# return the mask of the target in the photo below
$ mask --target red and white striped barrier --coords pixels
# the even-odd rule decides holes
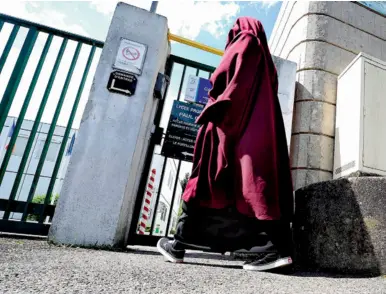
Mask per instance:
[[[144,202],[142,212],[141,211],[140,225],[138,231],[139,234],[145,234],[146,226],[147,226],[147,222],[149,218],[151,202],[151,198],[153,194],[154,190],[156,171],[156,169],[152,169],[149,179],[149,181],[146,190]]]

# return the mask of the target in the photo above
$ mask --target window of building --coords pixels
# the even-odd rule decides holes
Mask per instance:
[[[28,141],[28,137],[20,136],[19,135],[14,146],[13,154],[12,155],[20,157],[22,157],[24,153]]]
[[[59,142],[55,142],[51,141],[51,143],[49,147],[47,152],[46,159],[44,160],[51,162],[55,162],[57,158],[57,157],[60,147],[61,144]],[[40,159],[45,142],[45,139],[41,140],[39,140],[39,141],[35,150],[35,151],[34,155],[35,159]]]
[[[161,221],[165,221],[166,220],[167,208],[164,202],[160,201],[159,204],[158,208],[158,212],[160,215],[160,217]]]
[[[169,171],[169,173],[167,185],[169,188],[170,190],[171,176],[171,171]]]
[[[173,190],[174,186],[174,174],[171,170],[169,173],[168,182],[167,184],[170,190]]]
[[[60,143],[55,142],[51,142],[50,146],[49,146],[46,158],[46,160],[52,162],[56,162],[57,157],[60,147]]]

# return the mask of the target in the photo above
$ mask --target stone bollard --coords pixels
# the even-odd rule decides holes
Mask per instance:
[[[386,177],[352,177],[318,183],[302,188],[296,192],[296,208],[294,226],[294,236],[299,266],[304,269],[313,269],[345,274],[375,275],[386,274]]]

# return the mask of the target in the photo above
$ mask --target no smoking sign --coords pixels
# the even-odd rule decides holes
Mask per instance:
[[[113,67],[117,69],[136,74],[137,75],[142,75],[142,69],[147,49],[146,45],[133,41],[127,39],[121,38],[120,44]]]
[[[127,47],[123,49],[122,53],[123,57],[127,59],[128,60],[135,60],[139,59],[140,55],[140,53],[136,48],[132,47]]]

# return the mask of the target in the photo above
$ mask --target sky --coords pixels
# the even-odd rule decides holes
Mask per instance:
[[[160,1],[156,12],[167,17],[170,31],[175,34],[221,49],[224,47],[228,31],[237,17],[242,16],[251,16],[260,20],[263,24],[269,38],[281,5],[280,1],[242,2],[225,1],[221,2],[214,1],[204,2],[180,1]],[[12,0],[0,6],[0,13],[6,14],[98,40],[105,40],[117,1],[18,1]],[[45,42],[47,34],[40,34],[23,77],[10,112],[10,116],[18,116],[27,90]],[[76,45],[75,42],[69,42],[45,111],[42,121],[49,123],[52,119]],[[36,115],[39,104],[61,43],[60,38],[55,38],[50,50],[43,70],[26,116],[27,119],[33,119]],[[66,125],[86,61],[90,50],[90,46],[83,46],[66,98],[58,123],[60,125]],[[185,45],[172,42],[172,54],[180,56],[217,67],[220,57]],[[0,97],[2,97],[27,32],[26,29],[21,28],[0,77]],[[81,100],[74,124],[75,129],[79,127],[81,117],[86,103],[92,80],[101,51],[97,50]],[[5,24],[0,34],[0,55],[12,30],[12,25]],[[150,9],[151,1],[143,0],[130,0],[125,2],[146,9]]]
[[[160,1],[157,12],[167,17],[169,26],[172,33],[221,49],[224,47],[228,30],[238,16],[251,16],[260,20],[263,24],[269,37],[281,5],[280,1],[240,2],[225,1],[221,2],[214,1],[204,2],[182,1]],[[44,1],[40,2],[20,1],[13,0],[0,7],[0,12],[85,36],[103,41],[105,40],[109,26],[117,1]],[[197,57],[205,64],[218,65],[219,58],[211,54],[207,54],[181,44],[173,44],[172,53],[186,57]],[[146,9],[150,9],[151,1],[143,0],[130,0],[125,2]]]

